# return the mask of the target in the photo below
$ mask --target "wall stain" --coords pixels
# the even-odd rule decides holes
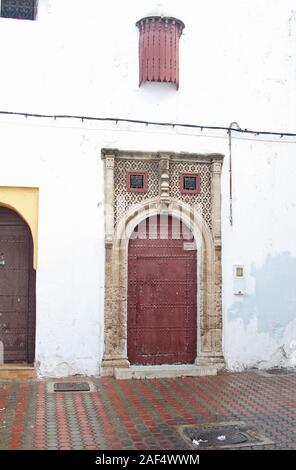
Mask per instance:
[[[228,312],[228,318],[231,320],[238,318],[242,319],[246,328],[253,316],[257,317],[258,327],[258,332],[268,333],[278,339],[282,337],[285,328],[290,322],[296,318],[296,257],[292,257],[288,251],[276,256],[268,255],[264,266],[258,269],[253,265],[251,270],[251,274],[255,279],[255,290],[253,294],[245,297],[243,301],[235,302],[230,308]]]

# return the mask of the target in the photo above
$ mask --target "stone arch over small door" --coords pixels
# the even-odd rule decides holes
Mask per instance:
[[[24,362],[30,364],[34,362],[35,354],[35,319],[36,315],[35,302],[36,279],[34,267],[34,255],[33,240],[30,228],[27,223],[23,220],[19,214],[10,208],[0,205],[0,326],[0,340],[3,344],[4,358],[4,363],[19,362]]]
[[[105,351],[102,364],[104,374],[113,374],[115,368],[130,367],[127,354],[128,282],[128,253],[129,241],[136,226],[149,217],[164,213],[183,222],[191,231],[195,240],[197,252],[196,276],[197,280],[197,296],[196,319],[198,329],[197,342],[197,347],[195,363],[206,368],[210,366],[223,367],[224,363],[222,348],[222,319],[221,296],[221,245],[215,242],[211,232],[202,216],[191,207],[180,201],[172,200],[167,204],[160,203],[158,199],[148,200],[137,206],[130,209],[119,223],[114,234],[113,244],[106,245],[106,281],[105,314]]]
[[[127,347],[127,354],[130,364],[137,365],[191,364],[195,361],[197,353],[197,252],[194,237],[190,229],[178,218],[174,218],[170,215],[160,214],[149,217],[136,226],[129,241],[128,256]]]

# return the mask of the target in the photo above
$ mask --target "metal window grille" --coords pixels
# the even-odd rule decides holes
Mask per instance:
[[[180,176],[180,192],[183,194],[196,194],[200,193],[201,187],[201,175],[197,173],[181,173]]]
[[[8,18],[18,19],[31,20],[35,20],[37,11],[37,0],[1,0],[1,17]]]
[[[127,172],[126,176],[127,190],[127,191],[132,192],[142,192],[142,193],[147,191],[147,178],[148,180],[147,172],[141,172],[135,171],[137,172]]]
[[[130,188],[133,189],[143,189],[144,185],[144,179],[143,175],[131,175],[130,178]]]
[[[182,189],[189,190],[196,190],[196,177],[194,176],[185,176],[183,180],[183,181],[184,188]]]

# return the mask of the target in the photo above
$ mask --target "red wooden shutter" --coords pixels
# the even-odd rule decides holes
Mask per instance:
[[[179,86],[179,39],[185,26],[183,22],[175,18],[169,17],[160,17],[152,16],[143,18],[136,23],[139,29],[140,34],[139,43],[139,86],[146,81],[154,81],[176,83],[177,90]]]

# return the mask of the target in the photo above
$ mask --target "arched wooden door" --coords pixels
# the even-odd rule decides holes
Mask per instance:
[[[0,341],[2,341],[4,348],[4,363],[19,362],[33,363],[35,350],[35,272],[33,268],[33,245],[31,233],[29,227],[17,213],[5,207],[0,207]]]
[[[129,242],[128,265],[128,358],[131,364],[152,365],[193,363],[196,357],[197,317],[197,257],[195,244],[193,236],[189,229],[177,218],[158,216],[147,219],[136,227]]]

